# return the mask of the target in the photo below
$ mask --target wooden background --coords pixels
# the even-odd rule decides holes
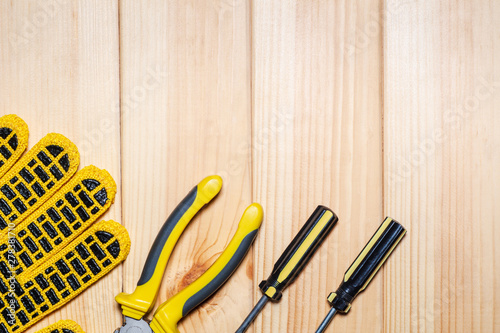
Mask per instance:
[[[143,1],[131,0],[1,0],[0,5],[0,114],[17,113],[29,123],[31,147],[48,131],[62,132],[79,146],[83,165],[92,164],[108,169],[120,186],[116,202],[104,218],[123,222],[132,236],[132,251],[126,262],[73,302],[36,325],[31,332],[64,317],[78,321],[88,333],[112,332],[121,322],[121,313],[113,298],[120,290],[132,291],[138,279],[149,248],[165,218],[192,186],[208,174],[219,173],[226,181],[219,197],[192,222],[173,253],[164,279],[158,305],[200,275],[215,260],[234,233],[243,209],[254,200],[265,208],[265,220],[252,252],[230,281],[218,293],[180,324],[181,332],[234,332],[260,294],[257,284],[270,273],[273,263],[318,203],[329,206],[340,216],[340,222],[299,279],[287,290],[281,303],[268,305],[252,327],[255,332],[312,332],[328,310],[326,297],[338,284],[347,268],[387,214],[400,221],[410,231],[370,286],[355,302],[349,316],[337,316],[328,332],[500,332],[500,210],[494,201],[500,189],[500,2],[496,0],[360,0],[356,1],[198,0]]]

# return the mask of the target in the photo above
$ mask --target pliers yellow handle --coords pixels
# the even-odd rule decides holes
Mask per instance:
[[[210,176],[201,181],[197,186],[192,189],[171,214],[161,229],[151,249],[141,276],[135,291],[131,294],[120,293],[115,299],[121,305],[123,314],[126,320],[126,325],[116,332],[127,332],[127,325],[136,325],[142,329],[149,325],[141,318],[153,308],[167,263],[171,253],[177,241],[189,222],[200,209],[218,194],[222,186],[222,179],[218,176]],[[160,333],[172,333],[177,332],[177,322],[221,287],[236,269],[245,256],[255,238],[263,218],[263,210],[259,204],[254,203],[245,210],[235,234],[226,249],[211,267],[193,283],[159,307],[154,316],[150,326],[151,332]]]

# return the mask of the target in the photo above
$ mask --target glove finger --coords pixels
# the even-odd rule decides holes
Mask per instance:
[[[20,157],[25,150],[27,146],[29,133],[27,124],[22,119],[15,115],[8,115],[0,117],[0,178],[7,172]]]
[[[88,166],[81,170],[54,195],[31,215],[16,226],[14,230],[15,238],[10,237],[7,233],[0,235],[0,271],[4,279],[8,279],[14,269],[15,275],[30,274],[30,270],[40,265],[52,255],[69,244],[111,206],[116,193],[116,184],[108,172],[93,166]],[[15,250],[15,257],[10,249]]]
[[[8,223],[21,221],[32,213],[57,191],[77,170],[79,162],[79,154],[75,145],[63,135],[52,133],[44,137],[7,172],[0,180],[0,230],[4,230],[8,227]]]
[[[61,320],[54,324],[41,330],[34,332],[37,333],[85,333],[81,327],[76,323],[70,320]]]
[[[104,221],[95,224],[84,232],[68,246],[32,271],[32,274],[26,274],[11,280],[16,297],[4,293],[0,298],[0,302],[5,305],[11,304],[15,310],[15,323],[11,319],[8,305],[1,311],[0,320],[0,333],[17,332],[22,332],[46,315],[59,308],[77,296],[87,288],[110,271],[126,258],[130,250],[130,239],[125,227],[113,221]]]

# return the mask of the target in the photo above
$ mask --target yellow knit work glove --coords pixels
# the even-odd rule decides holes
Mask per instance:
[[[34,333],[85,333],[80,326],[76,323],[72,321],[68,320],[62,320],[52,325],[36,332]]]
[[[125,259],[130,249],[130,239],[124,227],[113,221],[93,222],[108,209],[115,197],[116,185],[109,173],[93,166],[86,167],[77,172],[79,161],[79,154],[74,144],[62,135],[51,133],[44,137],[27,153],[21,157],[27,146],[28,129],[24,121],[14,115],[0,117],[0,333],[22,332],[46,315],[67,303]]]

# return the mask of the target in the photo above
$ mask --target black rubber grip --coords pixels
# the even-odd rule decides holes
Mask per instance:
[[[197,186],[195,186],[179,204],[173,211],[167,219],[157,235],[148,255],[147,259],[140,278],[137,284],[139,286],[147,283],[152,277],[164,246],[169,238],[171,233],[181,218],[192,205],[196,198],[197,194]]]
[[[192,310],[207,299],[219,289],[230,277],[238,267],[243,259],[244,259],[257,235],[258,229],[253,231],[245,237],[229,261],[220,273],[202,289],[186,301],[183,307],[183,312],[182,310],[183,318]]]
[[[388,218],[384,222],[379,228],[345,274],[343,281],[335,293],[330,302],[331,306],[339,311],[344,312],[348,311],[352,302],[357,295],[366,288],[369,283],[406,232],[405,228],[396,221]],[[388,219],[391,220],[387,224]]]
[[[283,253],[275,264],[272,272],[268,279],[261,282],[259,286],[262,292],[266,295],[273,301],[277,301],[281,298],[283,290],[296,279],[298,275],[309,261],[338,221],[336,214],[328,208],[320,205],[316,209]],[[301,247],[313,230],[316,232],[315,228],[320,222],[324,224],[319,231],[310,244],[304,244],[305,248]],[[292,267],[290,274],[286,274],[286,277],[280,276],[285,270],[291,270],[288,265],[293,258],[297,262]],[[294,256],[300,248],[302,253],[298,260]],[[326,222],[322,219],[326,212],[330,216]]]

